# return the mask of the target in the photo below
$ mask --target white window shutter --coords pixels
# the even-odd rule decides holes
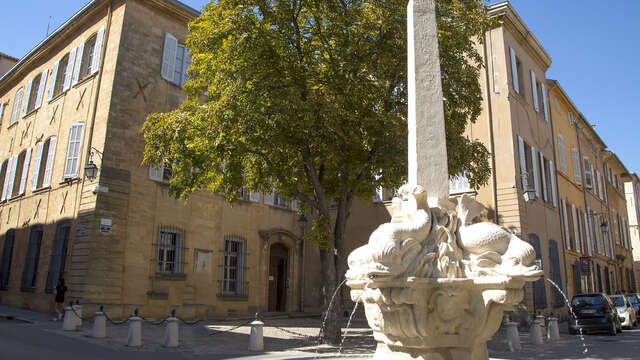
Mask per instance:
[[[271,192],[264,192],[263,194],[264,200],[264,204],[271,205],[273,205],[275,196],[274,195],[274,191],[269,191]]]
[[[584,225],[586,236],[587,253],[588,255],[592,255],[592,247],[591,230],[588,212],[588,209],[584,214]]]
[[[571,247],[575,250],[579,250],[579,240],[580,242],[579,233],[578,223],[577,221],[578,217],[576,215],[576,209],[574,205],[572,203],[571,207],[573,224],[574,230],[573,228],[574,234],[574,238],[576,243]]]
[[[528,188],[528,181],[527,176],[525,176],[526,170],[527,172],[526,164],[526,160],[524,143],[523,139],[519,136],[518,137],[518,148],[520,164],[521,178],[523,191],[526,191]]]
[[[84,42],[78,46],[78,47],[76,51],[74,65],[73,70],[72,85],[73,85],[77,84],[80,78],[80,74],[82,63],[84,46]]]
[[[293,211],[297,211],[298,209],[298,201],[296,200],[292,200],[290,205],[290,209]]]
[[[44,142],[38,142],[36,148],[36,154],[34,162],[34,171],[32,177],[31,191],[35,191],[37,189],[38,183],[38,178],[40,173],[40,169],[42,161],[42,154],[44,146]]]
[[[33,79],[31,79],[27,84],[24,99],[22,106],[22,117],[23,117],[27,114],[30,98],[31,91],[33,84]]]
[[[582,180],[581,171],[580,166],[581,168],[579,156],[577,148],[573,148],[571,149],[572,153],[572,157],[574,169],[574,175],[575,181],[577,184],[582,185]]]
[[[566,174],[567,172],[567,163],[566,158],[565,145],[563,137],[561,134],[558,134],[558,146],[560,162],[562,172]]]
[[[101,54],[102,50],[102,45],[104,34],[105,28],[106,27],[102,26],[97,33],[96,37],[96,41],[94,47],[94,51],[92,59],[91,70],[91,74],[93,74],[97,72],[99,67]]]
[[[69,55],[66,68],[64,81],[63,86],[63,91],[67,91],[70,88],[71,84],[74,66],[76,56],[77,48],[73,48],[69,54]]]
[[[542,188],[543,198],[545,202],[549,199],[547,190],[546,177],[546,166],[543,155],[540,151],[538,154],[539,155],[540,169],[541,170]]]
[[[66,179],[73,178],[77,176],[78,168],[80,157],[80,149],[82,141],[84,124],[82,123],[74,123],[70,129],[69,142],[66,159],[65,166],[64,178]]]
[[[544,78],[542,82],[541,80],[542,104],[543,105],[542,107],[544,118],[547,122],[549,120],[548,117],[547,101],[546,94],[546,89],[544,83]]]
[[[155,181],[162,182],[163,180],[163,168],[162,166],[158,167],[153,164],[152,163],[149,167],[148,176],[150,179]]]
[[[516,93],[521,93],[519,92],[518,75],[517,66],[516,55],[515,50],[511,47],[509,47],[510,57],[511,61],[511,65],[512,79],[513,87]]]
[[[532,166],[533,170],[534,186],[536,194],[536,197],[540,197],[540,187],[538,173],[538,168],[536,158],[536,152],[535,148],[531,145],[531,154]]]
[[[13,124],[14,123],[18,120],[18,115],[20,114],[20,110],[23,96],[24,92],[24,88],[20,88],[17,92],[14,100],[11,118],[9,125]]]
[[[19,188],[19,193],[17,194],[21,195],[25,193],[26,185],[27,180],[28,176],[29,165],[31,156],[32,149],[28,148],[25,155],[22,171]]]
[[[4,112],[4,110],[6,103],[4,102],[0,102],[0,125],[2,124],[2,120]]]
[[[13,164],[13,157],[12,157],[6,162],[6,166],[4,184],[2,191],[2,195],[0,199],[0,201],[5,201],[8,197],[8,192],[10,179],[11,175],[11,171]]]
[[[51,79],[49,83],[48,91],[47,92],[47,96],[46,101],[51,101],[55,92],[55,89],[58,71],[60,64],[59,61],[55,62],[52,70]]]
[[[382,196],[382,187],[378,187],[376,190],[375,194],[372,198],[372,200],[374,203],[378,203],[382,202],[383,197]]]
[[[564,228],[565,242],[565,247],[569,249],[571,248],[569,232],[568,221],[567,213],[566,208],[566,201],[562,198],[560,203],[562,207],[562,214],[564,221],[564,225],[563,230]]]
[[[40,83],[38,89],[38,91],[36,95],[36,99],[34,107],[34,109],[37,109],[41,107],[43,97],[47,80],[48,74],[48,69],[46,69],[41,75]]]
[[[257,192],[251,191],[249,195],[249,200],[252,202],[256,202],[257,204],[260,200],[260,192]]]
[[[548,169],[550,176],[550,185],[552,196],[553,206],[556,207],[557,205],[557,196],[556,191],[555,180],[556,174],[553,161],[549,161],[549,169]]]
[[[161,77],[169,81],[173,82],[175,62],[177,43],[177,39],[171,34],[167,32],[165,36],[163,51],[162,64],[161,73]]]
[[[49,139],[49,145],[46,162],[44,175],[43,178],[43,182],[42,186],[47,188],[50,184],[52,173],[52,169],[54,161],[56,146],[57,140],[56,136]]]
[[[538,95],[536,87],[536,78],[535,74],[533,70],[530,70],[531,83],[532,89],[532,96],[534,108],[536,112],[539,112],[539,108]]]
[[[184,84],[188,79],[188,77],[187,70],[190,65],[191,61],[191,57],[190,57],[188,48],[185,47],[184,64],[182,74],[182,79],[181,84]]]

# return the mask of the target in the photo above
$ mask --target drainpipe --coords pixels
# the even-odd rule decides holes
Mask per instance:
[[[486,86],[489,128],[490,149],[490,153],[492,172],[492,192],[494,212],[494,223],[498,224],[499,222],[498,210],[497,189],[496,163],[495,158],[495,144],[493,126],[493,122],[492,99],[490,85],[489,67],[487,54],[486,33],[483,37],[483,45],[485,64]]]
[[[558,86],[555,80],[553,87],[547,89],[547,98],[549,102],[549,120],[551,125],[552,143],[554,167],[554,171],[553,175],[555,184],[556,184],[555,189],[557,202],[558,216],[566,222],[568,220],[563,218],[563,211],[559,188],[558,175],[558,164],[556,150],[556,139],[554,127],[554,122],[551,107],[551,91]],[[564,289],[565,293],[569,294],[568,285],[568,276],[567,259],[565,251],[565,245],[567,242],[566,235],[564,231],[564,225],[561,221],[561,235],[563,242],[560,247],[562,249],[563,265],[565,273],[565,278]]]

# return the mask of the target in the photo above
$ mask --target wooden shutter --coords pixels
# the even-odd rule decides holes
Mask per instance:
[[[546,279],[542,278],[534,282],[534,290],[535,310],[539,309],[543,309],[547,307],[546,290],[545,280]],[[535,234],[529,234],[529,240],[531,245],[534,249],[536,254],[536,259],[542,261],[542,255],[539,237]]]
[[[530,151],[531,153],[532,169],[534,181],[534,185],[536,196],[536,197],[540,198],[540,187],[538,173],[538,168],[536,158],[536,152],[535,148],[531,145]]]
[[[574,230],[573,228],[574,234],[574,238],[575,242],[572,247],[575,250],[579,250],[579,243],[580,239],[579,234],[578,221],[577,223],[578,216],[576,216],[576,212],[577,210],[573,204],[572,203],[571,208],[573,224]]]
[[[583,158],[584,176],[584,184],[586,188],[591,189],[593,188],[593,175],[590,161],[588,157],[584,156]]]
[[[177,39],[171,34],[167,32],[165,36],[163,51],[162,64],[161,73],[161,77],[169,81],[173,82],[175,62],[177,43]]]
[[[66,179],[73,178],[77,176],[78,168],[80,157],[80,150],[82,141],[84,124],[82,123],[74,123],[70,129],[69,142],[66,160],[65,165],[64,178]]]
[[[570,249],[571,247],[571,243],[570,239],[568,221],[566,205],[566,201],[562,198],[560,203],[562,207],[563,226],[565,242],[565,248]]]
[[[24,160],[23,165],[20,182],[18,195],[21,195],[25,193],[26,185],[27,180],[31,154],[32,150],[31,148],[28,148],[26,152]]]
[[[71,85],[76,57],[76,55],[78,48],[73,48],[69,54],[69,55],[66,68],[64,81],[63,86],[63,91],[67,91],[70,87]]]
[[[3,183],[2,194],[0,200],[1,201],[5,201],[8,197],[7,193],[8,193],[10,173],[11,171],[13,161],[13,157],[10,157],[6,163],[5,178]]]
[[[6,103],[4,102],[0,102],[0,125],[2,124],[2,120],[4,112],[4,110]]]
[[[539,112],[538,91],[537,93],[536,84],[536,78],[535,74],[533,70],[530,70],[530,74],[532,90],[532,96],[534,108],[536,112]]]
[[[22,286],[23,289],[27,289],[35,287],[35,283],[37,274],[37,268],[39,257],[40,246],[42,235],[42,228],[38,226],[30,228],[31,229],[27,254],[23,271]]]
[[[554,240],[549,240],[549,257],[551,264],[551,280],[562,290],[562,285],[561,266],[560,259],[557,242]],[[554,301],[554,308],[562,307],[565,305],[563,295],[556,289],[552,289]]]
[[[543,81],[544,81],[545,80],[541,81],[542,103],[543,106],[542,106],[544,118],[547,122],[549,120],[548,117],[547,101],[546,96],[546,89]]]
[[[586,212],[585,210],[584,217],[584,225],[586,237],[586,243],[587,251],[588,255],[592,255],[592,247],[591,228],[591,224],[588,213],[589,213],[588,207]]]
[[[74,64],[72,81],[72,85],[73,85],[77,84],[80,78],[80,73],[82,65],[84,47],[84,43],[82,43],[77,49]]]
[[[96,39],[94,47],[94,51],[92,59],[91,70],[91,74],[93,74],[97,72],[99,67],[102,49],[102,45],[104,34],[105,27],[103,25],[99,30],[96,36]]]
[[[37,189],[38,185],[38,180],[41,169],[42,159],[42,154],[44,146],[44,142],[38,142],[36,148],[36,154],[34,164],[34,171],[32,177],[31,191],[35,191]]]
[[[549,199],[547,190],[546,177],[546,164],[542,153],[540,152],[537,154],[539,155],[540,169],[541,170],[542,188],[543,198],[546,203]]]
[[[556,189],[555,185],[556,173],[553,161],[549,161],[548,163],[549,167],[548,172],[549,170],[550,178],[550,184],[552,196],[553,206],[556,207],[557,205],[557,196]]]
[[[47,96],[46,101],[51,101],[55,93],[56,82],[60,63],[61,62],[57,61],[54,64],[51,76],[51,80],[49,83],[48,91],[47,92]]]
[[[257,192],[251,191],[249,195],[249,200],[252,202],[256,202],[257,204],[260,200],[260,192]]]
[[[7,188],[6,199],[10,199],[13,195],[13,191],[14,185],[17,166],[18,160],[18,155],[16,155],[11,158],[10,162],[10,166],[8,169],[8,181],[5,181],[6,186]]]
[[[11,229],[6,232],[5,237],[3,248],[2,258],[2,262],[0,266],[0,289],[7,289],[10,275],[11,266],[12,258],[12,254],[14,246],[15,230]]]
[[[11,125],[17,121],[20,110],[21,105],[24,92],[24,88],[22,87],[17,91],[13,105],[12,113],[11,118],[9,125]]]
[[[37,109],[41,107],[43,97],[46,85],[48,74],[48,69],[46,69],[41,75],[40,82],[36,96],[35,104],[34,105],[34,109]]]
[[[297,211],[298,209],[298,201],[296,200],[292,200],[290,205],[290,209],[293,211]]]
[[[526,175],[525,177],[525,174],[527,170],[526,163],[526,159],[524,143],[523,139],[519,136],[518,137],[518,148],[520,164],[520,169],[522,185],[523,191],[526,191],[528,188],[528,180]]]
[[[191,62],[191,58],[189,54],[189,49],[185,47],[185,52],[183,64],[184,64],[182,73],[182,77],[181,84],[184,84],[188,79],[187,69],[189,68]]]
[[[51,257],[45,290],[46,292],[50,292],[56,287],[59,280],[64,271],[66,260],[66,255],[68,246],[68,242],[70,230],[70,225],[66,224],[62,224],[57,226],[54,245],[51,253]]]
[[[152,163],[149,167],[148,176],[150,179],[155,181],[162,182],[163,180],[163,176],[164,170],[163,166],[157,167],[153,164]]]
[[[558,147],[561,166],[561,168],[562,172],[566,174],[567,172],[567,167],[566,156],[564,140],[562,135],[558,133]]]
[[[24,100],[22,104],[22,117],[24,117],[27,113],[30,100],[32,85],[33,87],[33,79],[32,79],[27,83],[26,92],[25,90]]]
[[[43,182],[42,187],[46,187],[50,186],[50,182],[52,174],[52,168],[53,166],[56,147],[57,137],[51,137],[50,139],[46,162],[44,175],[43,178]]]
[[[581,168],[579,156],[577,148],[573,148],[571,149],[572,153],[572,157],[574,169],[574,178],[576,183],[580,185],[582,185],[582,181]]]
[[[510,57],[511,61],[511,65],[512,81],[513,87],[516,93],[519,93],[518,74],[517,63],[515,50],[511,47],[509,47]]]

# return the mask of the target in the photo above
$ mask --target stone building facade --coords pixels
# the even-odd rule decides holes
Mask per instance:
[[[635,290],[640,289],[640,205],[640,179],[635,172],[624,176],[625,183],[624,183],[627,206],[629,231],[632,249],[633,265],[633,270],[632,279],[635,284]]]
[[[52,311],[52,291],[61,275],[67,280],[69,299],[79,299],[91,311],[101,303],[112,316],[125,316],[138,307],[145,316],[162,316],[175,307],[184,318],[272,311],[319,311],[322,291],[317,280],[320,267],[317,247],[300,240],[307,224],[302,222],[295,203],[275,193],[253,193],[239,189],[241,199],[229,205],[221,196],[202,191],[192,194],[188,202],[171,197],[168,190],[169,168],[141,166],[144,140],[139,131],[148,113],[168,111],[178,106],[184,98],[181,86],[185,80],[189,59],[185,43],[188,22],[199,13],[176,0],[93,0],[25,56],[0,79],[0,103],[3,107],[0,131],[0,188],[4,190],[0,207],[0,243],[3,253],[0,263],[0,303],[45,311]],[[375,226],[389,219],[383,204],[356,203],[353,209],[363,216],[350,220],[348,235],[355,246],[365,242]],[[96,165],[97,176],[86,177],[83,170],[86,164]]]

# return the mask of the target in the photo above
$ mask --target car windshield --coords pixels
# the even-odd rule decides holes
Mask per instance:
[[[588,295],[584,296],[575,296],[572,300],[572,306],[575,307],[598,306],[600,306],[605,305],[603,297],[600,295]]]
[[[639,302],[636,296],[637,295],[632,295],[628,297],[630,303],[634,305],[639,304]]]
[[[617,307],[623,307],[625,306],[624,299],[622,296],[613,296],[610,298],[614,301],[614,305]]]

